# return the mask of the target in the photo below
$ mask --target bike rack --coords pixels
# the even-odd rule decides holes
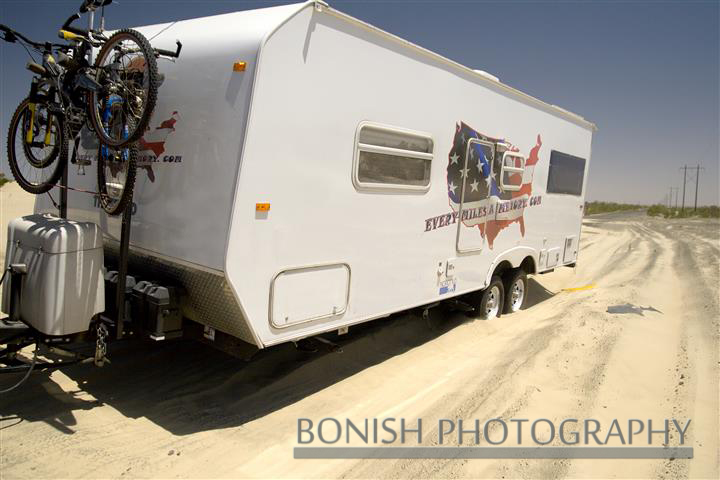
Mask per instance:
[[[105,354],[105,339],[108,333],[108,328],[114,324],[114,331],[110,337],[119,340],[125,337],[124,327],[128,313],[126,307],[125,292],[128,274],[129,245],[131,228],[133,192],[130,192],[130,198],[127,206],[122,213],[115,309],[116,316],[115,321],[102,314],[97,315],[95,319],[97,330],[95,357],[88,356],[62,348],[59,344],[73,341],[81,338],[85,341],[89,332],[65,337],[46,337],[32,327],[21,322],[19,316],[21,276],[26,274],[27,268],[22,264],[13,265],[8,272],[14,278],[11,296],[9,318],[12,324],[3,326],[0,350],[0,359],[4,359],[5,367],[0,367],[0,373],[12,373],[27,371],[27,375],[13,387],[0,392],[5,393],[15,388],[24,382],[32,371],[60,368],[67,365],[94,361],[100,367],[106,359]],[[58,187],[60,188],[59,203],[55,204],[60,218],[68,219],[68,212],[69,166],[73,161],[79,146],[79,137],[76,137],[73,148],[73,160],[65,159],[65,163]],[[42,342],[50,351],[66,357],[70,357],[72,361],[58,362],[37,362],[37,352]],[[14,359],[15,354],[25,347],[36,343],[35,353],[31,364]],[[155,49],[156,56],[161,55],[178,59],[183,43],[176,41],[176,51]],[[16,40],[12,32],[2,25],[3,39],[12,42]],[[89,32],[93,32],[94,8],[85,10],[89,12]],[[67,20],[62,29],[73,31],[69,24],[80,16],[77,14]],[[89,51],[89,60],[92,61],[92,51]],[[101,31],[104,24],[101,20]]]
[[[67,200],[68,178],[68,170],[69,166],[66,160],[61,179],[60,195],[59,214],[60,218],[67,219]],[[76,150],[79,142],[75,142],[73,153],[73,157],[76,153]]]
[[[123,338],[123,327],[126,313],[125,308],[125,289],[127,278],[127,269],[129,253],[129,245],[131,225],[132,205],[132,196],[134,192],[131,192],[130,201],[122,214],[120,243],[118,263],[118,276],[116,294],[116,312],[117,316],[115,324],[114,338],[119,339]],[[67,208],[68,174],[69,162],[66,163],[61,180],[61,190],[59,208],[59,216],[64,219],[67,219]],[[75,149],[79,148],[77,140],[74,145],[73,156],[76,154]]]

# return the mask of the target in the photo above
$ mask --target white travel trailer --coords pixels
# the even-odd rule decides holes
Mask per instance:
[[[138,28],[157,48],[174,49],[176,39],[183,43],[182,55],[175,61],[159,59],[159,69],[164,78],[151,127],[141,142],[141,161],[135,188],[128,272],[139,279],[161,280],[182,287],[181,316],[204,326],[207,338],[221,332],[262,348],[327,332],[455,297],[489,317],[521,307],[526,286],[524,274],[541,273],[576,262],[594,125],[581,117],[509,87],[491,75],[461,65],[333,9],[322,1],[301,3]],[[112,264],[120,232],[120,218],[106,216],[92,195],[79,191],[68,192],[68,219],[96,223],[104,236],[106,262]],[[86,144],[77,165],[70,165],[69,185],[80,190],[95,191],[94,146]],[[39,196],[35,212],[57,212],[46,196]]]

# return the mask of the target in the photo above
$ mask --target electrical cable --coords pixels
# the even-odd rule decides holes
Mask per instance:
[[[177,23],[179,22],[175,21],[174,21],[166,27],[161,30],[150,38],[147,40],[149,41],[153,40],[155,38],[173,26]]]
[[[33,370],[36,364],[37,360],[37,355],[39,348],[39,343],[36,339],[36,347],[34,352],[32,361],[27,370],[27,371],[21,380],[13,386],[6,389],[0,390],[0,394],[4,394],[9,392],[15,389],[21,385],[26,381]],[[3,274],[0,278],[0,284],[1,286],[10,268],[10,266],[4,270]]]
[[[0,390],[0,394],[4,394],[9,392],[17,388],[21,385],[28,379],[34,368],[36,364],[37,360],[37,355],[39,348],[39,343],[36,339],[36,347],[34,352],[32,361],[27,370],[27,371],[21,380],[11,387],[3,390]]]

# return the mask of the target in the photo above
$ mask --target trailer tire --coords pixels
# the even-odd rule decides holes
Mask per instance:
[[[468,303],[474,307],[475,316],[483,320],[490,320],[494,318],[499,317],[502,313],[504,302],[504,286],[501,277],[494,275],[491,280],[488,286],[483,290],[469,294]]]
[[[526,272],[522,268],[519,268],[508,271],[504,277],[505,297],[503,307],[503,313],[508,314],[518,311],[524,307],[526,302],[528,287]]]

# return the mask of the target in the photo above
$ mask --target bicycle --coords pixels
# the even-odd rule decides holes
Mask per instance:
[[[178,40],[176,52],[152,48],[143,35],[132,29],[122,29],[107,37],[103,34],[104,14],[99,29],[83,30],[70,25],[84,14],[109,5],[113,0],[85,0],[77,13],[69,17],[61,28],[59,34],[68,44],[41,43],[33,41],[4,25],[0,25],[3,40],[12,43],[17,42],[42,54],[42,64],[31,61],[26,66],[33,74],[29,96],[20,103],[11,120],[8,135],[8,159],[13,175],[23,189],[34,194],[46,193],[57,183],[67,162],[69,138],[75,138],[86,122],[102,143],[115,150],[137,148],[132,146],[146,130],[155,106],[159,80],[156,57],[160,55],[177,58],[183,45]],[[108,213],[116,214],[121,212],[128,200],[123,197],[115,208],[105,208],[106,201],[101,203]],[[93,66],[88,59],[93,48],[98,48],[99,52]],[[105,169],[101,163],[109,156],[98,154],[98,170]],[[136,155],[121,155],[130,163]],[[25,159],[26,165],[21,168],[20,156]],[[100,184],[101,197],[106,189]],[[135,165],[127,165],[128,173]],[[133,189],[125,188],[128,193]]]

